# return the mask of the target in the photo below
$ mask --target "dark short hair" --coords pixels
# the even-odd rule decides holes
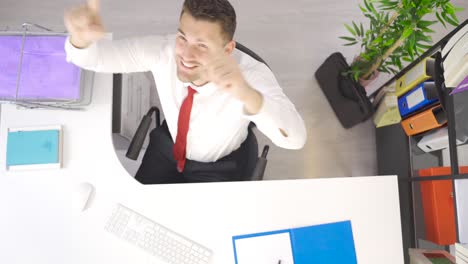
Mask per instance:
[[[229,41],[233,40],[234,35],[236,28],[236,15],[235,11],[233,7],[228,0],[185,0],[182,8],[181,17],[185,11],[189,12],[195,19],[205,20],[207,21],[220,23],[225,38]]]

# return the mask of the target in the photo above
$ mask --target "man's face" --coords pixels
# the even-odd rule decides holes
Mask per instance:
[[[180,24],[176,39],[175,54],[175,58],[177,66],[177,74],[179,79],[183,82],[191,82],[198,86],[210,81],[204,75],[204,71],[209,63],[215,58],[228,51],[226,41],[222,34],[221,25],[218,23],[195,19],[189,12],[184,12],[180,19]]]

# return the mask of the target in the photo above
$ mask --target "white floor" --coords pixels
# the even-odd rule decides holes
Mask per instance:
[[[299,151],[290,151],[271,146],[266,175],[266,179],[336,177],[372,175],[377,172],[374,128],[372,122],[366,122],[348,130],[343,129],[338,122],[314,78],[314,73],[327,56],[336,51],[342,52],[350,61],[358,51],[358,47],[342,47],[343,42],[337,37],[346,34],[343,24],[353,20],[367,23],[357,5],[362,1],[352,0],[293,0],[289,1],[279,0],[231,0],[238,14],[238,28],[236,39],[254,50],[267,61],[275,73],[286,94],[290,97],[305,120],[308,132],[308,140],[305,148]],[[101,7],[106,30],[114,33],[114,38],[150,34],[161,34],[172,33],[177,29],[181,0],[172,1],[140,0],[131,1],[119,0],[103,0]],[[19,29],[21,24],[26,21],[40,24],[58,31],[63,31],[63,10],[67,7],[86,2],[74,0],[61,1],[57,0],[0,0],[0,29]],[[452,0],[453,5],[465,7],[464,11],[458,14],[460,20],[468,19],[468,0]],[[452,28],[444,29],[440,24],[433,28],[438,32],[433,35],[434,41],[438,40]],[[272,144],[267,139],[260,137],[261,144]]]

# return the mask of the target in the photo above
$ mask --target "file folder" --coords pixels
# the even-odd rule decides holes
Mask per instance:
[[[7,140],[6,165],[8,170],[19,170],[42,169],[60,168],[62,160],[62,129],[60,125],[55,126],[34,127],[16,128],[12,128],[8,129]]]
[[[357,264],[357,260],[354,243],[351,223],[349,220],[340,222],[297,228],[260,233],[237,236],[233,236],[234,255],[236,264],[268,264],[272,263],[277,264],[280,259],[282,264],[300,264],[323,263]]]
[[[423,108],[424,107],[437,102],[439,98],[435,82],[423,82],[415,88],[409,92],[398,99],[398,104],[400,113],[403,118]]]
[[[413,116],[411,116],[401,122],[401,124],[406,134],[409,136],[415,135],[424,132],[428,131],[432,129],[440,127],[447,123],[447,118],[442,106],[439,104],[426,110]]]
[[[374,116],[374,123],[377,128],[394,124],[400,123],[402,119],[401,118],[398,107],[398,101],[396,95],[392,92],[387,92],[384,98],[381,103],[380,103]]]
[[[431,79],[434,74],[434,66],[435,60],[429,57],[424,59],[407,72],[401,77],[397,80],[396,84],[396,95],[399,97],[412,89],[422,82]]]
[[[422,137],[422,138],[417,144],[418,147],[426,153],[439,150],[444,149],[449,147],[448,133],[448,129],[447,127],[443,127],[439,129],[435,129]],[[456,145],[460,145],[466,142],[456,139]]]

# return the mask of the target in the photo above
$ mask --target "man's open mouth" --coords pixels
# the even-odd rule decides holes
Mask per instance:
[[[182,60],[181,61],[182,66],[188,69],[193,69],[197,67],[197,66],[196,64],[188,63],[187,63]]]

